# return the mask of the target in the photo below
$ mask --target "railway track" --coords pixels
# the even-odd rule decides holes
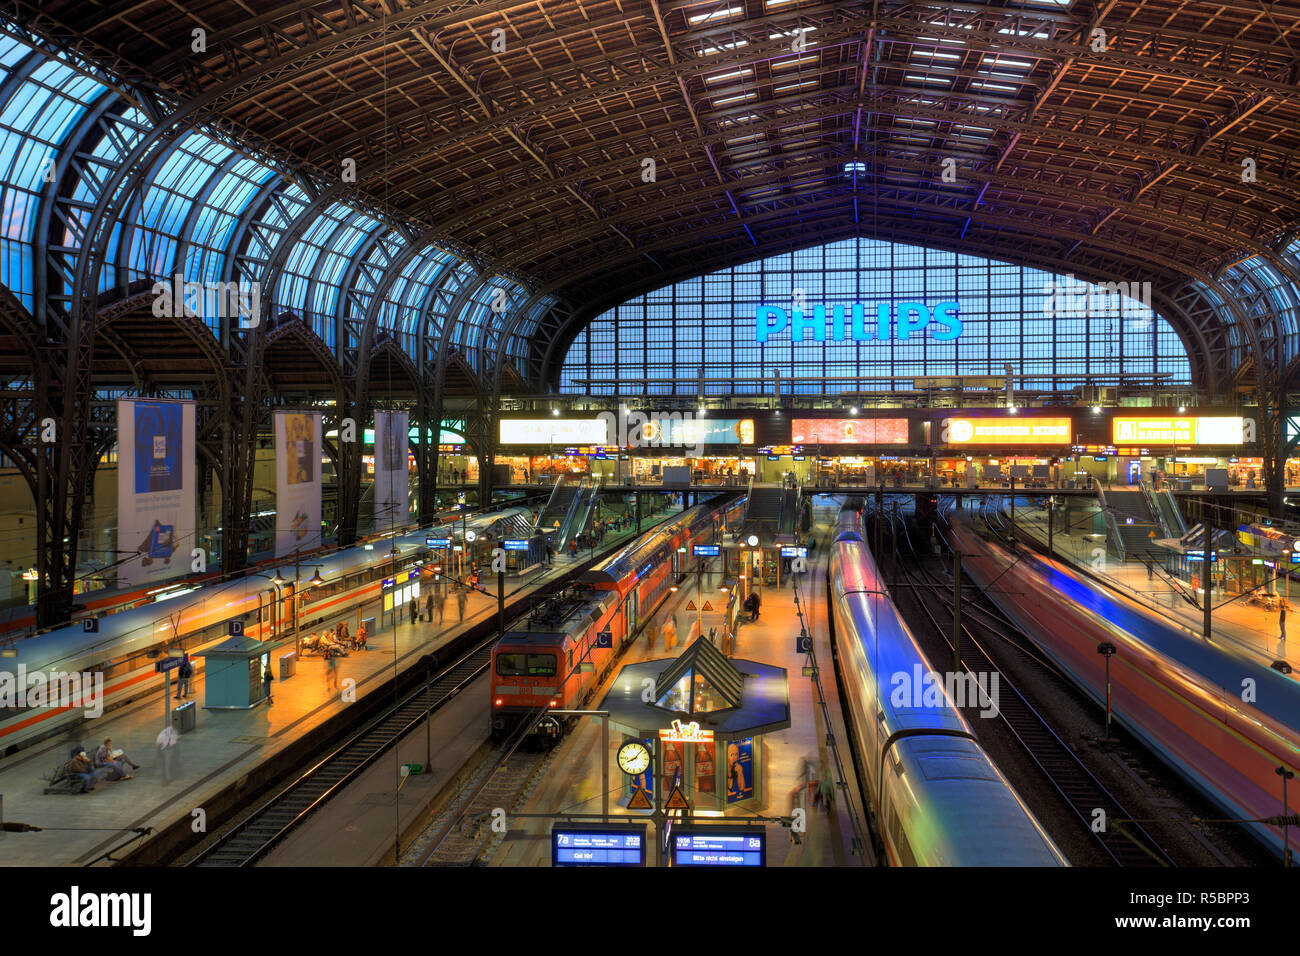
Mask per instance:
[[[1117,798],[1093,775],[1051,725],[994,663],[982,640],[967,622],[967,603],[964,598],[961,634],[962,668],[969,673],[999,674],[998,717],[1035,767],[1058,794],[1103,853],[1116,866],[1174,866],[1173,861],[1165,851],[1133,817]],[[950,648],[953,617],[952,583],[937,576],[915,550],[900,520],[895,526],[896,537],[900,531],[914,563],[926,577],[923,582],[901,561],[894,563],[918,596],[916,603]],[[1013,639],[1009,642],[1023,652],[1029,639],[999,613],[986,611]],[[1061,682],[1061,675],[1036,654],[1028,655],[1043,672],[1043,680]],[[1094,827],[1095,812],[1104,810],[1106,825],[1099,833]],[[939,613],[934,603],[918,597],[923,590],[939,598]],[[1001,636],[990,624],[978,625],[992,635]]]
[[[298,825],[404,737],[476,679],[489,666],[496,631],[440,673],[435,680],[413,692],[363,727],[286,787],[261,804],[189,864],[202,867],[240,867],[256,862]]]
[[[409,733],[486,671],[490,664],[491,650],[497,639],[497,627],[491,618],[475,626],[483,631],[460,658],[443,668],[428,682],[385,709],[292,781],[256,806],[187,862],[190,867],[236,867],[252,865]],[[510,613],[517,618],[530,602],[562,588],[581,570],[619,551],[627,543],[624,539],[584,563],[576,565],[571,572],[514,601]]]

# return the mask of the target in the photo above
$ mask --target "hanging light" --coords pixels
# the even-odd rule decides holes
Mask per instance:
[[[312,587],[318,587],[323,586],[324,582],[321,576],[318,567],[309,582]]]
[[[271,580],[271,583],[277,586],[282,586],[287,584],[287,579],[282,576],[281,572],[278,569],[275,575]]]

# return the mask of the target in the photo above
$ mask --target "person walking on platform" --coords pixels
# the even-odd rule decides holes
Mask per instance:
[[[656,623],[652,620],[646,625],[647,645],[647,650],[653,651],[656,635]]]
[[[835,792],[835,780],[833,772],[829,765],[825,765],[818,786],[818,793],[819,801],[828,812],[833,809],[833,804]]]
[[[188,655],[185,655],[180,666],[178,668],[178,674],[179,678],[176,696],[177,700],[188,697],[190,693],[191,681],[193,673],[193,667],[189,660]]]
[[[670,614],[665,619],[662,630],[664,638],[665,650],[671,651],[676,643],[677,635],[674,617]]]
[[[417,622],[419,613],[418,602],[416,598],[412,597],[409,603],[408,607],[410,619],[410,623],[413,625]]]
[[[432,624],[434,613],[434,608],[435,600],[432,590],[427,594],[426,603],[426,611],[428,623]]]
[[[269,662],[264,667],[263,677],[264,689],[264,694],[269,706],[272,702],[272,686],[273,677]]]
[[[1286,606],[1284,605],[1280,607],[1279,620],[1280,641],[1284,643],[1286,640]]]
[[[459,621],[463,622],[464,618],[465,610],[468,599],[468,593],[464,590],[457,591],[457,603],[458,607]]]
[[[339,686],[337,663],[337,657],[330,656],[326,662],[326,685],[327,693],[337,691]]]
[[[570,557],[576,560],[578,552],[578,545],[576,539],[571,539],[569,543]]]

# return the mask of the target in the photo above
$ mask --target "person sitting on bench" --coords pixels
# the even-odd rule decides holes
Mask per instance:
[[[108,768],[98,769],[93,767],[90,760],[85,751],[79,748],[75,749],[67,766],[67,774],[72,781],[81,785],[80,793],[87,793],[92,791],[100,780],[110,775],[112,771]]]
[[[126,772],[123,765],[129,765],[133,770],[140,769],[139,765],[134,763],[124,752],[114,750],[111,738],[106,738],[103,743],[96,751],[94,757],[94,767],[106,767],[116,770],[122,778],[130,778],[131,775]]]

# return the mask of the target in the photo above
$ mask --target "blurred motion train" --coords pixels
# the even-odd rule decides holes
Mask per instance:
[[[207,586],[99,618],[96,632],[87,631],[85,619],[15,643],[16,657],[0,657],[0,679],[25,673],[102,674],[105,709],[157,689],[165,679],[154,671],[154,660],[163,655],[194,651],[228,637],[235,622],[241,623],[244,636],[266,640],[292,628],[295,584],[293,558],[281,558],[265,572]],[[383,579],[414,565],[415,559],[432,558],[425,571],[431,575],[434,562],[444,562],[459,547],[490,548],[496,531],[531,521],[531,508],[510,507],[463,518],[453,513],[454,525],[422,529],[317,557],[303,556],[300,567],[302,601],[299,608],[300,631],[379,599]],[[84,709],[55,704],[25,708],[0,706],[0,757],[53,735],[84,719]],[[434,535],[453,539],[447,550],[429,551],[425,540]],[[289,581],[277,587],[269,578],[277,571]],[[322,583],[313,587],[309,581],[318,572]],[[460,543],[467,537],[475,538],[470,546]],[[389,553],[396,546],[399,556]]]
[[[860,513],[851,506],[841,511],[830,555],[828,595],[841,684],[853,736],[859,776],[868,789],[878,834],[892,866],[1065,866],[1063,855],[974,737],[971,728],[940,681],[930,686],[939,694],[896,694],[897,689],[915,676],[932,672],[930,664],[892,602],[862,535]]]
[[[565,734],[569,721],[545,715],[548,710],[575,709],[600,682],[618,657],[618,652],[652,616],[682,572],[692,565],[692,545],[722,542],[722,531],[739,527],[746,499],[721,503],[706,502],[686,510],[581,575],[575,585],[544,602],[504,635],[493,649],[491,664],[491,736],[499,740],[513,735],[523,722],[535,722],[527,734],[555,742]]]
[[[949,543],[964,554],[964,566],[981,588],[996,577],[1002,582],[989,596],[1066,673],[1100,705],[1106,700],[1105,659],[1097,650],[1104,641],[1116,647],[1109,659],[1112,714],[1125,728],[1234,819],[1261,821],[1282,813],[1283,784],[1278,769],[1300,770],[1300,682],[1246,656],[1248,651],[1211,642],[1059,562],[1025,550],[1018,557],[982,537],[964,521],[951,522]],[[1244,823],[1247,831],[1282,856],[1283,833],[1276,821]]]

